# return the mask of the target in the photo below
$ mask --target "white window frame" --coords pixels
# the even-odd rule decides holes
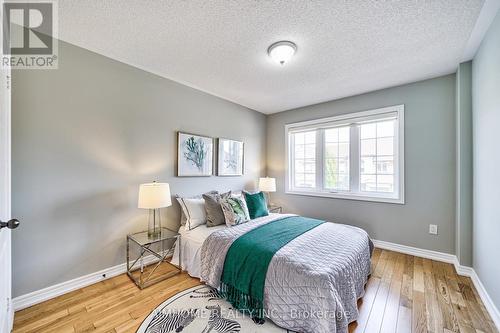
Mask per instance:
[[[285,171],[286,175],[285,182],[285,193],[290,194],[355,200],[401,204],[405,204],[405,168],[404,163],[405,159],[404,150],[404,104],[382,108],[351,113],[330,117],[289,124],[285,125],[285,141],[286,145],[285,162]],[[322,149],[316,149],[316,188],[309,189],[305,188],[293,188],[293,161],[289,158],[294,156],[291,150],[291,133],[313,129],[319,129],[330,128],[334,126],[351,125],[350,160],[350,174],[349,172],[351,190],[354,188],[359,189],[360,166],[359,141],[359,134],[354,132],[358,129],[357,124],[371,120],[382,119],[393,114],[397,122],[394,135],[395,149],[397,156],[395,156],[394,164],[394,187],[398,189],[395,196],[390,193],[380,193],[340,191],[332,191],[324,190],[323,185],[323,179],[324,143],[317,140],[323,140],[323,135],[324,131],[317,131],[316,145],[321,144]]]

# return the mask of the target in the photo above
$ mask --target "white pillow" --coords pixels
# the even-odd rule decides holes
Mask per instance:
[[[186,225],[187,219],[185,209],[181,199],[183,199],[181,196],[176,194],[175,197],[179,203],[181,207],[181,215],[180,224],[182,225]],[[202,199],[202,195],[195,195],[197,196],[185,197],[184,199]],[[211,191],[207,193],[207,194],[211,195],[215,193],[219,193],[216,191]]]
[[[206,220],[205,201],[203,198],[181,198],[177,198],[179,203],[186,218],[186,230],[191,230],[201,225],[206,224]]]

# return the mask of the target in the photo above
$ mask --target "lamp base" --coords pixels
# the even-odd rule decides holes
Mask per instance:
[[[160,237],[161,235],[161,230],[160,228],[156,228],[156,230],[149,230],[148,228],[148,238],[150,238],[155,239]]]
[[[151,209],[150,212],[148,222],[148,237],[151,238],[158,238],[161,234],[161,222],[159,208],[158,211],[158,221],[157,223],[156,216],[156,209]],[[151,211],[153,211],[153,214],[151,214]]]
[[[267,207],[271,207],[272,205],[271,201],[270,192],[264,192],[264,194],[266,201]]]

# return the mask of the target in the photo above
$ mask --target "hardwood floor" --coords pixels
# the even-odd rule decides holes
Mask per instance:
[[[358,303],[360,313],[358,321],[349,325],[349,332],[380,332],[384,333],[425,332],[466,332],[485,333],[497,331],[469,278],[458,276],[452,265],[384,250],[375,249],[372,262],[372,274],[366,287],[366,294]],[[27,332],[135,332],[142,321],[153,309],[173,294],[199,284],[198,280],[182,274],[140,291],[125,274],[84,288],[15,313],[14,333]]]

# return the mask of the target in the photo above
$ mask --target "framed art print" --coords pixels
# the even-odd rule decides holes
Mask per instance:
[[[244,142],[220,138],[218,140],[218,163],[217,176],[239,176],[243,175],[244,146]]]
[[[213,172],[213,138],[188,133],[178,132],[178,161],[177,176],[183,177],[196,176],[211,176]]]

